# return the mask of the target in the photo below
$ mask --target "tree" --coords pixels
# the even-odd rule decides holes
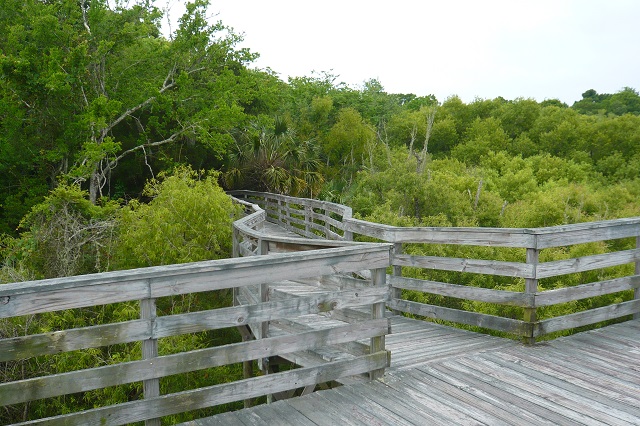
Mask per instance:
[[[3,127],[11,127],[10,143],[27,143],[37,153],[28,158],[24,165],[45,162],[52,186],[61,174],[77,182],[85,182],[93,203],[103,194],[112,172],[122,161],[134,155],[141,155],[149,168],[153,154],[166,145],[197,142],[207,147],[211,154],[221,156],[231,140],[228,131],[244,117],[242,103],[248,103],[253,93],[240,84],[247,75],[244,65],[256,57],[245,49],[234,49],[240,38],[219,23],[209,24],[206,19],[207,0],[198,0],[188,5],[171,40],[162,38],[159,27],[161,13],[147,1],[127,7],[98,0],[80,3],[69,0],[46,2],[32,0],[9,4],[10,24],[4,21],[0,30],[9,36],[1,44],[3,54],[0,59],[1,78],[7,85],[2,93],[4,109],[38,125],[37,131],[3,121]]]
[[[238,219],[241,213],[240,207],[232,204],[231,200],[217,184],[218,174],[197,172],[187,167],[180,167],[171,174],[163,173],[156,179],[149,180],[145,188],[144,195],[152,199],[148,204],[132,202],[123,211],[121,228],[114,257],[114,268],[120,269],[217,259],[231,257],[231,238],[232,222]]]
[[[323,147],[323,152],[328,165],[341,166],[348,171],[349,176],[360,167],[367,162],[368,145],[375,144],[376,140],[376,133],[373,127],[366,122],[355,108],[345,108],[339,111],[336,122],[326,135]]]
[[[21,268],[31,271],[31,275],[43,278],[51,278],[106,271],[110,266],[111,254],[117,230],[119,205],[110,201],[101,206],[94,205],[87,200],[87,193],[74,186],[61,185],[52,191],[43,202],[33,207],[21,222],[21,227],[24,231],[10,256],[14,256],[22,261]]]
[[[297,136],[293,128],[281,117],[276,117],[272,123],[263,123],[255,122],[243,131],[237,134],[235,140],[235,146],[230,153],[228,169],[224,176],[227,187],[234,189],[247,189],[287,194],[295,196],[317,196],[324,181],[321,171],[321,167],[316,146],[312,140],[301,141]]]

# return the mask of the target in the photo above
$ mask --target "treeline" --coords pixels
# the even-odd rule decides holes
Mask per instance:
[[[213,169],[223,172],[220,182],[226,189],[247,188],[334,199],[352,185],[359,171],[373,171],[378,151],[407,150],[423,172],[429,160],[454,159],[475,168],[489,155],[498,154],[524,159],[545,154],[587,171],[589,180],[609,185],[638,177],[640,95],[634,88],[624,88],[616,94],[600,94],[590,89],[570,107],[555,99],[539,102],[529,99],[478,99],[467,104],[454,96],[441,101],[434,97],[387,93],[379,82],[373,79],[354,89],[327,72],[281,81],[273,71],[250,68],[256,54],[237,47],[241,38],[220,22],[207,22],[207,1],[199,0],[190,4],[169,40],[160,32],[161,11],[147,3],[110,8],[108,2],[96,1],[81,7],[74,1],[4,1],[0,17],[0,174],[0,232],[15,236],[21,219],[50,192],[61,184],[76,185],[88,191],[90,201],[145,199],[142,193],[146,181],[179,165],[190,165],[194,170]],[[513,195],[501,194],[505,201],[514,202]]]

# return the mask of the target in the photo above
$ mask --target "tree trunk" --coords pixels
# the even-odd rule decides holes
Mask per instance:
[[[98,196],[101,195],[100,180],[99,172],[97,166],[92,173],[89,182],[89,196],[91,203],[95,205],[97,202]]]

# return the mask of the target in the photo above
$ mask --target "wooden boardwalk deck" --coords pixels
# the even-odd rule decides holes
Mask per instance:
[[[391,351],[391,366],[387,368],[384,377],[375,381],[348,381],[342,386],[268,404],[185,423],[192,426],[231,425],[490,425],[640,425],[640,319],[528,346],[517,341],[494,337],[401,316],[391,316],[391,334],[386,337],[386,348]],[[293,297],[315,291],[305,283],[283,282],[270,288],[270,298]],[[319,328],[335,326],[337,319],[315,314],[302,320],[302,327]],[[265,231],[273,235],[292,236],[289,232],[273,224],[266,224]],[[275,323],[272,333],[282,332]],[[328,353],[321,356],[341,356]]]
[[[352,384],[299,397],[194,421],[188,425],[423,425],[640,425],[640,320],[631,321],[527,347],[513,341],[473,333],[400,317],[392,317],[392,335],[387,337],[387,346],[392,352],[392,363],[382,380]]]

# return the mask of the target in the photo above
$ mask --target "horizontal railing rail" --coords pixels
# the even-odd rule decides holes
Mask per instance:
[[[160,395],[159,380],[163,377],[286,354],[297,351],[308,351],[328,345],[337,345],[364,339],[382,339],[389,329],[388,320],[381,317],[328,330],[306,330],[292,334],[158,356],[158,339],[189,333],[197,333],[264,322],[289,319],[304,315],[352,307],[384,304],[389,291],[382,280],[374,281],[374,285],[358,291],[348,290],[305,296],[292,300],[275,300],[174,315],[161,316],[156,310],[156,301],[164,297],[250,286],[261,286],[268,282],[353,272],[365,269],[383,271],[390,261],[390,245],[374,244],[234,259],[228,259],[0,285],[0,320],[23,316],[124,302],[137,302],[141,319],[0,339],[0,362],[9,362],[46,355],[141,341],[142,359],[15,381],[0,384],[0,407],[137,382],[143,383],[144,398],[53,417],[31,420],[28,424],[126,424],[144,420],[151,424],[158,424],[161,417],[334,380],[350,376],[381,371],[388,365],[388,354],[381,348],[344,360],[221,384]]]
[[[630,315],[640,316],[640,217],[538,228],[400,227],[369,222],[353,218],[350,211],[342,217],[343,226],[339,228],[347,235],[356,235],[394,244],[393,273],[388,279],[392,287],[392,296],[386,305],[395,311],[518,335],[530,343],[547,334],[616,319]],[[451,308],[440,304],[405,300],[407,292],[418,292],[436,298],[447,298],[521,309],[520,318],[483,313],[472,309]],[[578,312],[559,316],[539,315],[540,310],[589,298],[622,293],[624,301],[612,297],[613,303]],[[562,248],[568,253],[573,245],[598,243],[610,246],[605,253],[596,253],[554,260],[540,261],[548,250]],[[495,277],[521,287],[520,291],[486,288],[456,283],[461,274],[473,274]],[[582,274],[598,270],[603,277],[592,281],[564,286],[562,280],[569,281],[571,274]],[[494,258],[473,258],[464,254],[467,247],[480,247],[490,251]],[[275,201],[266,201],[274,195],[252,192],[247,195],[254,203],[264,206]],[[301,212],[308,200],[285,197],[278,202],[298,205]],[[275,212],[265,219],[277,223],[286,222],[286,214]],[[541,283],[559,279],[562,288],[545,290]],[[613,243],[618,240],[635,238],[635,242],[622,249]],[[616,273],[623,276],[610,277],[607,268],[624,267],[634,265]],[[457,250],[446,250],[447,255],[438,255],[437,246],[453,247]],[[408,269],[421,271],[418,278],[406,277]],[[430,274],[442,278],[443,273],[449,273],[450,280],[429,279]],[[500,250],[512,250],[509,256],[500,255]],[[431,250],[435,255],[422,254]],[[414,250],[422,245],[426,250]],[[332,205],[334,212],[340,208]],[[456,251],[463,254],[451,255]]]

